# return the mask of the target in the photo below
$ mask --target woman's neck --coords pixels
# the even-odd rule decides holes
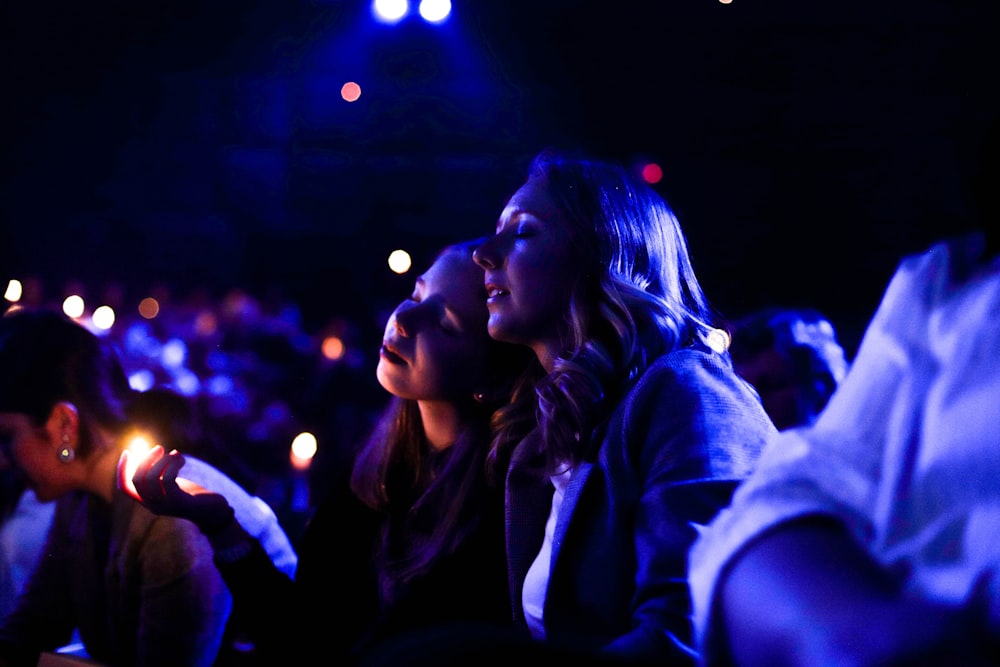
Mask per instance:
[[[117,466],[122,450],[117,439],[106,436],[96,438],[94,444],[95,448],[90,458],[86,463],[87,467],[85,485],[84,489],[111,504],[117,482]]]
[[[546,373],[551,373],[554,369],[556,360],[561,356],[564,348],[562,341],[558,340],[541,341],[531,346],[535,353],[538,360]]]
[[[462,410],[452,401],[418,401],[418,405],[426,438],[429,444],[436,450],[440,451],[451,447],[457,440],[466,423]]]

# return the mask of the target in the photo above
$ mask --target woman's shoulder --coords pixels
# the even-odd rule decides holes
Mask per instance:
[[[701,344],[697,344],[667,352],[654,359],[633,385],[632,392],[664,385],[674,386],[677,390],[686,389],[693,391],[701,391],[709,387],[727,384],[738,379],[727,356]]]
[[[657,358],[636,381],[622,402],[625,411],[643,410],[650,406],[669,410],[673,413],[691,416],[698,414],[748,418],[763,425],[769,422],[758,399],[748,384],[739,377],[725,353],[721,353],[701,344],[672,351]]]

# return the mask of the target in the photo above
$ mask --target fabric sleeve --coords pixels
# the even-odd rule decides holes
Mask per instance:
[[[137,652],[137,667],[163,667],[185,665],[210,667],[217,657],[232,607],[232,599],[224,581],[214,563],[211,545],[192,522],[168,517],[160,517],[152,522],[138,553],[141,579]]]
[[[885,475],[894,474],[894,466],[885,464],[904,454],[887,449],[886,443],[898,443],[901,448],[910,441],[902,434],[918,433],[922,384],[913,380],[932,373],[933,362],[926,343],[928,315],[938,294],[947,291],[949,255],[941,245],[924,254],[908,258],[900,264],[867,328],[849,372],[814,425],[785,431],[770,438],[756,471],[735,492],[732,504],[701,532],[691,551],[690,575],[696,638],[706,664],[722,664],[725,650],[713,629],[716,612],[714,608],[719,578],[736,556],[757,538],[777,526],[809,516],[834,517],[863,544],[870,541],[876,516],[891,499],[879,496]]]
[[[687,552],[698,534],[697,527],[706,524],[728,503],[736,484],[752,470],[766,439],[775,429],[755,396],[719,355],[686,350],[669,356],[664,364],[650,370],[627,400],[621,437],[637,463],[641,489],[634,527],[636,566],[632,630],[605,647],[609,652],[623,655],[666,654],[673,656],[675,665],[695,662],[687,571]]]

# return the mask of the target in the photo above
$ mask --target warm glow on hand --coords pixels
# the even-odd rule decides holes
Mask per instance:
[[[136,436],[130,441],[128,446],[120,456],[117,468],[117,482],[119,487],[138,502],[143,503],[143,499],[139,494],[134,484],[133,479],[138,469],[142,466],[147,470],[154,463],[165,455],[163,447],[159,445],[151,446],[148,440],[142,436]],[[178,487],[188,494],[195,495],[209,492],[208,490],[196,483],[178,476],[175,481]]]
[[[139,435],[132,438],[126,448],[120,456],[117,468],[117,475],[118,487],[123,490],[130,496],[136,500],[142,502],[132,480],[135,473],[140,463],[153,454],[154,449],[158,449],[161,456],[163,448],[158,446],[154,448],[144,436]]]

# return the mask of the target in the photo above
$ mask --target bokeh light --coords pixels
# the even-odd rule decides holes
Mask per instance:
[[[129,384],[132,389],[138,391],[146,391],[152,388],[155,383],[155,375],[150,369],[141,369],[134,372],[129,375]]]
[[[642,167],[642,176],[645,181],[650,184],[656,184],[662,179],[663,173],[662,169],[657,163],[649,162]]]
[[[63,312],[69,317],[75,319],[79,318],[84,314],[85,308],[85,304],[83,298],[78,295],[70,295],[64,299],[62,306]]]
[[[115,321],[115,311],[109,306],[103,305],[94,310],[92,317],[92,324],[99,329],[106,331],[112,327]]]
[[[143,318],[148,319],[153,319],[159,314],[159,303],[154,297],[146,297],[139,302],[138,311]]]
[[[5,299],[10,302],[16,302],[20,300],[22,296],[22,287],[21,282],[15,279],[11,279],[8,283],[4,295]]]
[[[185,342],[179,338],[173,338],[164,344],[161,353],[161,360],[164,367],[169,369],[182,367],[187,356],[187,346]]]
[[[354,102],[360,98],[361,94],[361,89],[360,85],[352,81],[344,83],[341,89],[341,98],[348,102]]]
[[[422,18],[428,22],[438,24],[444,22],[450,16],[451,10],[451,4],[450,0],[421,0],[418,11]]]
[[[345,350],[345,346],[342,340],[336,336],[328,336],[324,338],[321,348],[323,356],[327,359],[332,360],[338,360],[343,357]]]
[[[290,452],[290,461],[294,468],[298,470],[303,470],[308,468],[318,450],[317,438],[312,433],[306,432],[302,432],[295,437],[292,442]]]
[[[398,249],[391,252],[388,258],[388,264],[391,270],[398,274],[406,273],[411,267],[412,263],[412,257],[404,250]]]
[[[714,351],[720,354],[727,350],[731,342],[731,339],[729,335],[725,330],[719,329],[713,329],[706,335],[706,344]]]
[[[391,23],[399,22],[409,11],[409,5],[407,0],[374,0],[372,4],[372,14],[375,19],[382,22]]]

